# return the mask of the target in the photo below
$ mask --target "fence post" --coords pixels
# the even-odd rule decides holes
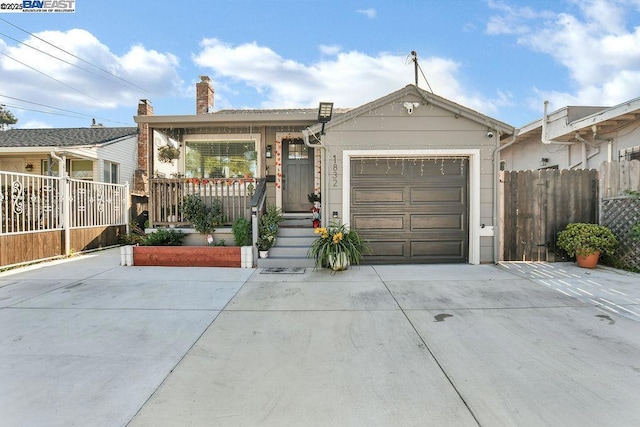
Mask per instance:
[[[124,214],[123,220],[125,224],[126,235],[130,234],[131,210],[131,199],[129,183],[127,180],[125,183],[123,196],[124,202],[124,209],[123,216]]]
[[[62,196],[63,200],[62,207],[63,227],[64,231],[65,251],[64,255],[68,257],[71,253],[70,230],[71,230],[70,217],[70,206],[71,202],[70,197],[70,183],[68,175],[61,178],[62,190]]]

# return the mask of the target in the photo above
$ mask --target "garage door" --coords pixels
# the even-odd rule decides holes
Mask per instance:
[[[373,252],[362,261],[367,264],[426,263],[468,263],[468,158],[351,158],[351,168],[350,225],[361,232],[362,237],[368,241]]]

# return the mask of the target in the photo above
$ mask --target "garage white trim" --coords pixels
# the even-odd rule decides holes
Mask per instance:
[[[480,149],[421,149],[419,150],[343,150],[343,171],[342,183],[343,187],[342,206],[343,218],[350,218],[351,194],[350,178],[351,174],[350,166],[352,157],[409,157],[413,156],[440,157],[452,156],[469,158],[469,264],[480,264]]]

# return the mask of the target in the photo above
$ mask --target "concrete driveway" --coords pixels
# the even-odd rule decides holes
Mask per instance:
[[[640,276],[607,269],[585,271],[569,264],[366,266],[335,274],[307,269],[304,273],[270,274],[251,269],[119,267],[119,250],[114,249],[0,275],[0,423],[4,426],[473,426],[635,426],[640,425],[640,321]],[[561,278],[538,277],[539,269],[553,268]]]

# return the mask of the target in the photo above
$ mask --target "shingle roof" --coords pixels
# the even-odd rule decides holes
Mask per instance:
[[[0,131],[0,147],[68,147],[98,145],[139,133],[137,127],[96,127],[94,128],[59,128],[37,129],[12,129],[5,131]]]

